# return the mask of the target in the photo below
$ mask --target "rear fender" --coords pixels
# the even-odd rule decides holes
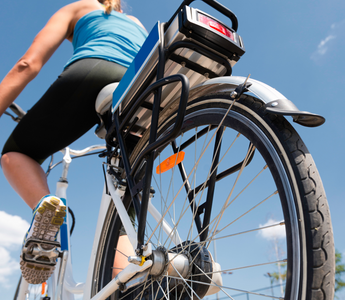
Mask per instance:
[[[309,127],[316,127],[322,125],[325,121],[325,117],[305,111],[300,111],[293,102],[288,99],[275,89],[264,83],[250,78],[247,82],[252,84],[248,89],[250,93],[254,94],[254,95],[265,103],[265,107],[267,112],[280,115],[289,116],[293,117],[293,121],[301,125]],[[190,98],[195,98],[208,93],[217,91],[222,92],[233,91],[238,85],[243,83],[246,79],[245,77],[235,76],[227,76],[210,79],[201,84],[194,87],[190,92]]]

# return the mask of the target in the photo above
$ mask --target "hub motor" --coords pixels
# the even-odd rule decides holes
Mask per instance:
[[[193,299],[203,298],[209,290],[212,279],[213,264],[212,257],[208,250],[204,247],[195,243],[185,242],[169,250],[159,246],[157,249],[152,251],[152,256],[147,258],[153,260],[153,264],[150,270],[152,285],[149,285],[143,293],[143,299],[150,299],[153,297],[157,299],[163,298],[165,294],[169,293],[171,297],[178,296],[178,299],[189,299],[193,296]],[[133,295],[131,291],[126,292]],[[191,291],[191,284],[194,292]],[[142,290],[137,292],[142,293]]]

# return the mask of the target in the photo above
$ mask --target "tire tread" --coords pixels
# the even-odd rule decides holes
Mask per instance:
[[[267,113],[260,111],[259,113],[271,126],[271,128],[277,128],[277,135],[280,136],[287,149],[294,161],[297,172],[294,173],[300,177],[303,205],[307,208],[304,209],[306,228],[311,232],[310,237],[312,244],[310,253],[312,254],[312,269],[309,278],[312,278],[311,287],[310,299],[315,300],[333,300],[334,295],[335,261],[335,254],[332,228],[328,203],[322,182],[314,161],[307,148],[298,134],[289,122],[282,116],[274,115]],[[260,107],[256,102],[263,102],[250,96],[243,96],[246,98],[254,98],[254,104],[250,105],[247,99],[243,102],[255,111]]]

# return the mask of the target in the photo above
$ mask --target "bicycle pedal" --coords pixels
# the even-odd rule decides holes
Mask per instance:
[[[23,277],[28,283],[33,284],[40,284],[47,280],[53,272],[57,263],[57,258],[62,257],[62,253],[57,248],[61,247],[59,242],[51,241],[43,241],[39,239],[29,238],[25,243],[21,253],[20,260],[20,267]]]
[[[56,248],[60,248],[61,246],[59,242],[45,241],[41,241],[43,240],[29,238],[26,242],[22,250],[22,260],[25,262],[33,263],[41,265],[50,266],[56,266],[56,259],[63,254]]]

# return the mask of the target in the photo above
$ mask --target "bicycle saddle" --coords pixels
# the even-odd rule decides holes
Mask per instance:
[[[99,138],[104,139],[106,134],[106,132],[104,124],[102,117],[110,108],[112,104],[113,94],[113,93],[119,84],[120,83],[116,82],[107,85],[100,91],[96,99],[95,104],[95,109],[100,118],[100,122],[95,131],[95,133]]]
[[[96,99],[95,106],[96,112],[101,115],[102,115],[109,109],[112,102],[113,97],[113,93],[119,84],[118,82],[117,82],[106,85],[101,91],[100,91]]]

